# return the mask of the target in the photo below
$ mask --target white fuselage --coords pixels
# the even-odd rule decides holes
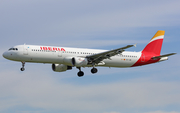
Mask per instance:
[[[73,57],[79,56],[80,57],[86,57],[86,56],[95,54],[107,51],[108,50],[90,49],[73,48],[63,47],[44,46],[25,45],[17,45],[19,46],[15,46],[12,48],[16,48],[19,50],[11,50],[7,51],[2,55],[5,57],[10,60],[18,61],[23,62],[43,63],[59,64],[63,64],[67,65],[72,66],[71,62],[68,63],[64,61],[69,58],[70,59]],[[130,67],[134,65],[139,59],[141,56],[141,52],[128,52],[126,51],[124,52],[111,57],[110,59],[105,59],[101,62],[98,64],[96,64],[96,66],[115,67]],[[90,64],[89,66],[91,66]]]

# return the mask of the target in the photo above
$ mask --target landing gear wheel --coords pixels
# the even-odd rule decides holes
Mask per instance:
[[[98,71],[97,68],[92,68],[91,71],[92,74],[98,73],[96,72]]]
[[[24,68],[19,69],[22,71],[23,71],[26,69]]]
[[[80,71],[76,74],[80,77],[82,77],[84,74],[84,72],[82,71]]]

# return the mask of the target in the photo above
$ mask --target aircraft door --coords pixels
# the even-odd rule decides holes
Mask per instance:
[[[23,53],[24,55],[28,55],[28,48],[25,44],[23,48]]]
[[[142,52],[141,61],[141,62],[145,62],[145,56]]]
[[[62,57],[62,51],[58,51],[58,57]]]

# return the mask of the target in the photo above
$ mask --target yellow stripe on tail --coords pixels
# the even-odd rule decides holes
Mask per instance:
[[[162,30],[158,30],[156,34],[155,34],[151,40],[155,39],[156,37],[163,36],[165,33],[166,32]]]
[[[142,53],[146,53],[147,55],[147,53],[153,55],[153,54],[159,56],[160,54],[163,41],[164,37],[165,31],[161,30],[157,31],[156,33],[150,41],[143,50]]]

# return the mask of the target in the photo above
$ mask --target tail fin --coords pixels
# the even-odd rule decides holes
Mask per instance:
[[[156,32],[156,33],[150,41],[143,50],[142,53],[147,53],[145,52],[151,53],[156,55],[160,55],[162,45],[165,32],[165,31],[160,30]]]

